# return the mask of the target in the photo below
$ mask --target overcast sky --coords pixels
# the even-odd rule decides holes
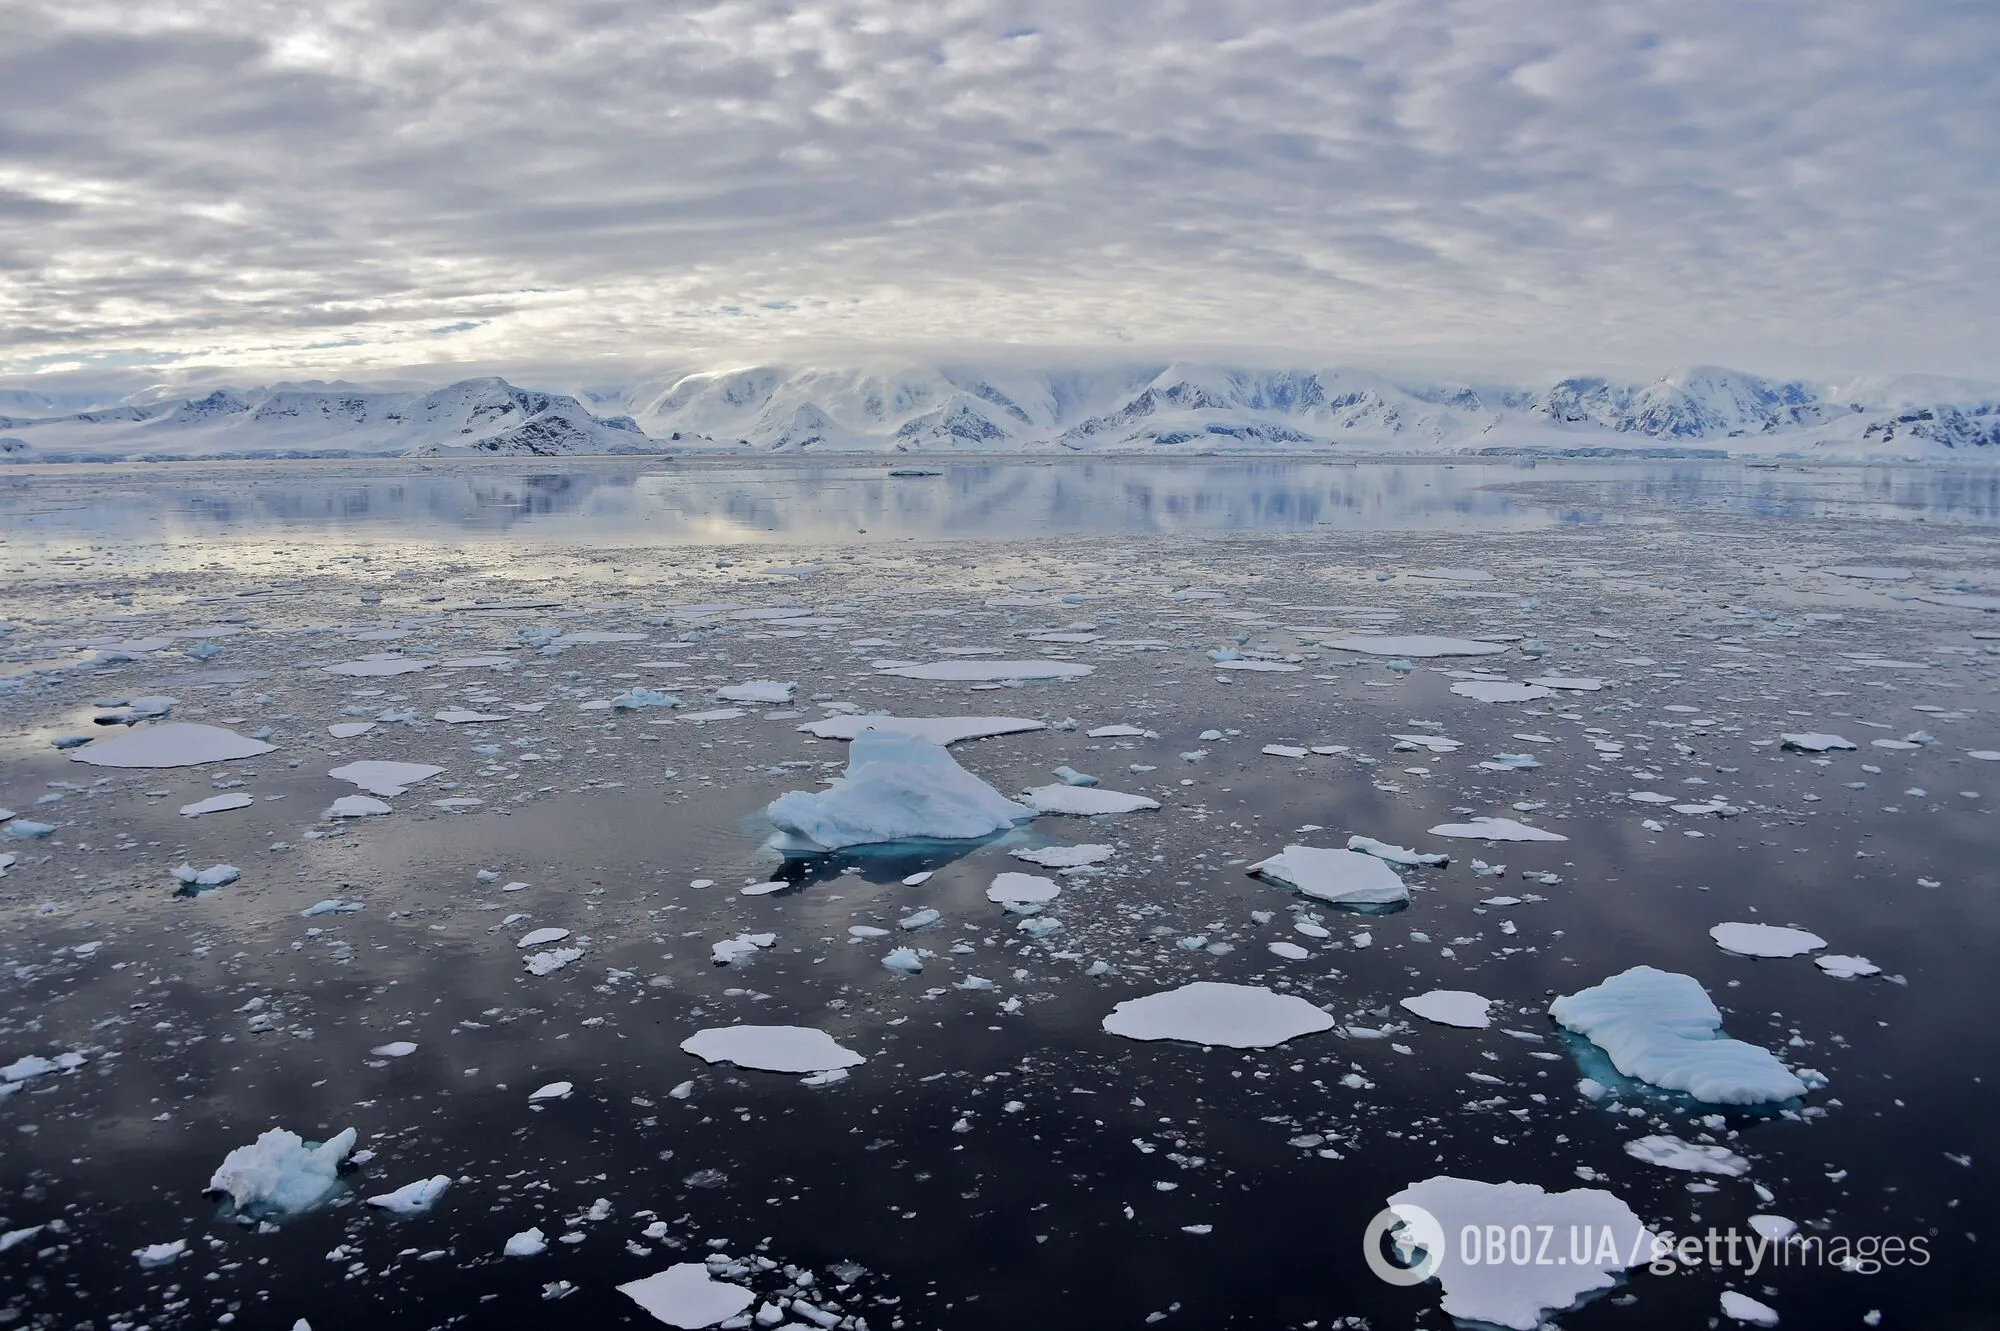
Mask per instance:
[[[825,0],[731,2],[378,0],[0,0],[0,374],[142,365],[362,372],[425,363],[677,362],[1011,345],[1029,349],[1238,349],[1320,362],[1653,370],[1706,360],[1777,373],[1919,370],[1987,375],[2000,365],[2000,25],[1993,0],[1199,0],[1195,3]]]

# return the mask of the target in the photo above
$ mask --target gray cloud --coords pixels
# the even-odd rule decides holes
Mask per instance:
[[[488,364],[968,343],[1258,346],[1346,358],[1527,356],[1561,368],[1727,360],[1774,371],[1920,368],[1979,373],[1999,360],[2000,31],[1985,0],[1372,0],[1093,4],[1033,0],[480,3],[464,0],[347,0],[303,6],[242,0],[0,0],[12,38],[0,58],[0,371],[101,362],[350,370],[456,357]]]

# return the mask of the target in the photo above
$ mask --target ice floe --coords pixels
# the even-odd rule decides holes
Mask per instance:
[[[362,795],[351,795],[336,798],[323,813],[325,817],[337,819],[353,819],[386,815],[393,812],[391,806],[378,799]]]
[[[1277,993],[1265,987],[1203,981],[1118,1003],[1102,1022],[1105,1032],[1137,1040],[1170,1040],[1233,1048],[1262,1048],[1278,1045],[1299,1036],[1331,1029],[1335,1024],[1333,1017],[1299,996]]]
[[[1826,946],[1825,940],[1810,932],[1798,929],[1754,923],[1728,922],[1712,926],[1709,931],[1711,937],[1722,950],[1745,956],[1767,958],[1786,958],[1817,950]]]
[[[1026,681],[1079,678],[1093,673],[1094,667],[1085,663],[1045,659],[1015,660],[958,659],[954,660],[893,666],[880,669],[881,674],[913,679],[953,682],[974,682],[1020,680]]]
[[[979,839],[1031,819],[1033,811],[1007,798],[962,768],[945,748],[910,735],[867,730],[853,738],[845,774],[822,792],[790,792],[767,805],[767,816],[789,838],[784,849],[835,850],[850,846],[914,838]]]
[[[425,1212],[443,1195],[451,1181],[448,1176],[439,1175],[411,1183],[387,1193],[366,1197],[366,1204],[401,1215],[413,1215]]]
[[[1428,829],[1430,835],[1459,839],[1481,839],[1520,842],[1563,842],[1569,839],[1565,836],[1507,818],[1479,816],[1466,823],[1441,824]]]
[[[1319,900],[1342,905],[1394,905],[1411,900],[1407,885],[1384,860],[1360,851],[1289,845],[1278,854],[1248,866],[1247,872]]]
[[[1450,856],[1440,853],[1424,853],[1393,845],[1359,834],[1350,836],[1347,845],[1347,849],[1369,855],[1389,863],[1406,867],[1432,867],[1448,864]]]
[[[681,1042],[680,1049],[712,1063],[729,1063],[743,1068],[784,1073],[812,1073],[856,1066],[866,1061],[864,1056],[840,1045],[832,1036],[815,1028],[781,1025],[744,1025],[703,1029]]]
[[[274,745],[216,726],[195,723],[173,722],[134,729],[114,738],[99,741],[73,752],[71,760],[99,766],[148,769],[190,766],[252,757],[274,751]]]
[[[1027,718],[976,716],[914,717],[851,714],[831,717],[801,725],[799,730],[824,739],[851,740],[864,731],[891,732],[914,736],[939,745],[948,745],[964,740],[1043,730],[1047,723]]]
[[[419,672],[437,665],[435,660],[386,654],[321,667],[326,673],[352,677],[384,677]]]
[[[276,1127],[263,1133],[253,1144],[231,1150],[209,1180],[207,1191],[227,1195],[240,1215],[256,1218],[275,1218],[302,1212],[318,1204],[338,1187],[339,1168],[356,1146],[357,1130],[348,1127],[322,1143],[308,1144],[295,1133]]]
[[[1517,703],[1553,696],[1555,690],[1540,685],[1501,680],[1480,679],[1455,681],[1449,688],[1452,693],[1488,703]]]
[[[1428,658],[1455,656],[1481,656],[1502,653],[1509,649],[1506,644],[1467,639],[1428,635],[1358,635],[1333,639],[1322,643],[1327,648],[1382,656]]]
[[[1686,1172],[1709,1173],[1737,1178],[1750,1172],[1749,1160],[1721,1146],[1688,1142],[1672,1135],[1649,1135],[1625,1142],[1623,1148],[1626,1154],[1641,1161],[1665,1168]]]
[[[1160,802],[1149,797],[1091,787],[1054,784],[1030,789],[1023,794],[1029,807],[1037,814],[1081,816],[1097,816],[1160,809]]]
[[[547,927],[534,930],[520,938],[515,946],[521,950],[543,947],[570,937],[570,930],[558,927]]]
[[[1045,868],[1066,869],[1093,865],[1112,859],[1117,854],[1113,846],[1098,844],[1081,844],[1072,846],[1050,846],[1009,851],[1013,857]]]
[[[1484,1029],[1491,1025],[1489,1010],[1493,1001],[1468,991],[1433,990],[1424,994],[1400,999],[1400,1005],[1418,1016],[1435,1023],[1463,1028]]]
[[[233,810],[251,806],[255,802],[251,796],[241,793],[226,793],[181,806],[178,811],[181,817],[194,818],[208,814]]]
[[[1719,1294],[1719,1306],[1724,1315],[1735,1321],[1759,1327],[1771,1327],[1780,1324],[1780,1314],[1773,1308],[1749,1296],[1733,1290],[1725,1290]]]
[[[385,797],[393,797],[403,794],[408,787],[442,773],[446,768],[437,765],[383,760],[361,760],[331,769],[327,775],[357,786],[370,794]]]
[[[697,1331],[740,1316],[757,1300],[754,1292],[744,1287],[713,1279],[706,1265],[699,1263],[679,1263],[651,1276],[615,1287],[659,1322],[687,1331]],[[758,1321],[759,1326],[774,1325],[781,1317]],[[809,1317],[815,1324],[838,1325],[837,1318],[826,1324]]]
[[[716,696],[723,701],[752,704],[781,705],[792,701],[798,687],[796,683],[767,680],[755,680],[735,685],[726,686],[716,690]]]
[[[1817,753],[1833,750],[1853,750],[1858,747],[1850,741],[1838,735],[1814,732],[1781,734],[1780,739],[1784,747],[1801,751]]]
[[[1549,1010],[1555,1021],[1604,1049],[1619,1072],[1665,1089],[1683,1091],[1702,1101],[1717,1104],[1755,1104],[1788,1100],[1806,1094],[1807,1084],[1765,1049],[1721,1035],[1722,1016],[1699,983],[1690,976],[1637,965],[1592,987],[1554,1000]]]
[[[1043,905],[1059,896],[1062,889],[1051,878],[1011,871],[998,874],[986,891],[987,900],[1007,906]]]

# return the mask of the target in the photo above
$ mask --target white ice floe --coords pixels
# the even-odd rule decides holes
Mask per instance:
[[[1636,1159],[1665,1168],[1686,1172],[1709,1173],[1730,1177],[1741,1177],[1750,1171],[1750,1163],[1745,1158],[1720,1146],[1688,1142],[1672,1135],[1650,1135],[1625,1142],[1623,1148],[1626,1154]]]
[[[1041,905],[1053,900],[1061,894],[1061,887],[1048,877],[1009,871],[998,874],[986,892],[987,900],[1007,906]]]
[[[681,716],[682,721],[694,723],[702,723],[738,719],[746,714],[741,708],[726,707],[686,713]]]
[[[685,1331],[697,1331],[740,1316],[757,1300],[755,1294],[747,1288],[713,1279],[704,1263],[679,1263],[651,1276],[615,1287],[658,1321]],[[773,1324],[778,1318],[769,1323],[759,1319],[759,1326]]]
[[[227,793],[181,806],[178,811],[181,817],[195,818],[208,814],[249,807],[255,802],[251,796],[241,793]]]
[[[767,680],[753,680],[744,683],[722,687],[716,691],[716,696],[723,701],[749,704],[782,705],[792,701],[798,687],[796,683]]]
[[[1082,844],[1071,846],[1050,846],[1010,851],[1013,857],[1042,867],[1058,869],[1083,867],[1100,863],[1113,858],[1117,852],[1112,846],[1100,844]]]
[[[38,1055],[26,1055],[9,1064],[0,1067],[0,1084],[11,1085],[36,1077],[60,1071],[71,1071],[86,1064],[86,1057],[80,1052],[67,1052],[52,1059]]]
[[[566,1081],[558,1081],[543,1085],[530,1093],[528,1099],[530,1104],[566,1099],[573,1093],[574,1088],[573,1083]]]
[[[1406,867],[1432,867],[1449,863],[1449,856],[1441,853],[1424,853],[1392,845],[1363,835],[1352,835],[1348,840],[1347,849],[1369,855],[1389,863]]]
[[[1817,950],[1826,946],[1827,941],[1805,930],[1754,923],[1728,922],[1712,926],[1708,932],[1722,950],[1745,956],[1767,958],[1786,958]]]
[[[1442,1310],[1459,1322],[1534,1331],[1552,1314],[1574,1307],[1587,1295],[1615,1286],[1622,1271],[1650,1261],[1655,1237],[1624,1202],[1606,1190],[1581,1188],[1553,1194],[1534,1184],[1485,1182],[1439,1175],[1411,1185],[1387,1199],[1387,1207],[1405,1221],[1397,1239],[1425,1251],[1443,1290]],[[1459,1241],[1467,1232],[1516,1234],[1523,1225],[1527,1235],[1556,1235],[1564,1246],[1525,1260],[1485,1261],[1483,1250],[1466,1250]]]
[[[1112,724],[1091,729],[1086,732],[1088,738],[1132,738],[1147,737],[1150,733],[1139,727],[1126,724]]]
[[[370,794],[385,797],[393,797],[403,794],[408,787],[442,773],[445,767],[428,764],[379,760],[361,760],[328,770],[328,776],[355,785]]]
[[[1297,995],[1279,994],[1265,987],[1203,981],[1118,1003],[1101,1023],[1106,1032],[1137,1040],[1172,1040],[1233,1048],[1260,1048],[1274,1046],[1296,1037],[1333,1028],[1334,1018]]]
[[[1027,718],[984,716],[905,717],[849,714],[831,717],[801,725],[799,730],[824,739],[850,740],[864,731],[894,732],[917,737],[935,744],[947,745],[964,740],[1043,730],[1047,723]]]
[[[1359,851],[1288,845],[1278,854],[1249,866],[1247,872],[1322,901],[1346,905],[1388,905],[1410,901],[1409,888],[1383,859]]]
[[[1569,840],[1566,836],[1521,823],[1513,819],[1479,816],[1466,823],[1444,824],[1431,827],[1428,834],[1458,839],[1480,839],[1521,842],[1561,842]]]
[[[1279,940],[1267,944],[1268,950],[1273,954],[1289,960],[1305,960],[1313,955],[1308,949],[1288,941]]]
[[[504,713],[488,713],[457,707],[437,711],[433,716],[436,721],[447,724],[468,724],[500,721],[508,719]]]
[[[375,729],[378,723],[370,721],[334,723],[326,728],[330,736],[337,739],[353,738]]]
[[[1584,692],[1600,691],[1605,685],[1605,681],[1596,678],[1555,676],[1542,676],[1529,678],[1526,683],[1551,689]]]
[[[351,795],[336,798],[323,813],[324,818],[348,819],[387,815],[393,812],[391,806],[377,799],[362,795]]]
[[[538,1255],[545,1251],[547,1246],[545,1235],[539,1227],[532,1227],[507,1238],[503,1246],[503,1255],[507,1257],[530,1257]]]
[[[326,673],[352,677],[384,677],[423,671],[438,664],[435,660],[384,654],[322,667]]]
[[[1808,752],[1818,753],[1833,750],[1853,750],[1858,747],[1852,742],[1838,735],[1814,732],[1781,734],[1782,747]]]
[[[1037,680],[1077,678],[1093,673],[1095,667],[1084,663],[1044,659],[1015,660],[958,659],[945,661],[894,666],[881,669],[881,674],[914,679],[956,682],[972,682],[1006,680]]]
[[[711,948],[711,959],[718,964],[730,964],[755,954],[758,950],[768,948],[776,943],[776,934],[767,932],[758,934],[745,933],[713,944]]]
[[[358,1132],[349,1127],[320,1144],[309,1144],[289,1130],[274,1128],[263,1133],[253,1144],[231,1150],[211,1177],[207,1191],[228,1195],[238,1212],[248,1215],[274,1217],[295,1214],[315,1206],[337,1188],[339,1167],[354,1149]]]
[[[213,888],[235,882],[240,876],[240,870],[233,865],[217,864],[201,870],[195,870],[190,862],[184,862],[171,871],[173,877],[183,885],[201,888]]]
[[[900,947],[889,951],[880,962],[885,969],[902,974],[915,974],[922,972],[923,964],[920,954],[914,949],[906,947]]]
[[[867,730],[854,737],[844,776],[822,792],[791,792],[772,802],[765,812],[781,831],[795,838],[792,848],[826,850],[913,838],[971,839],[989,836],[1032,818],[1033,811],[1007,798],[962,768],[945,748],[910,735]]]
[[[1543,686],[1503,680],[1479,680],[1460,680],[1449,687],[1452,693],[1488,703],[1515,703],[1553,696],[1554,690]]]
[[[530,974],[537,977],[545,977],[581,959],[585,954],[581,947],[561,947],[531,954],[524,959],[524,969]]]
[[[1428,635],[1357,635],[1327,641],[1322,644],[1328,648],[1381,656],[1422,658],[1456,656],[1480,656],[1502,653],[1508,649],[1505,644],[1457,638]]]
[[[1829,954],[1814,958],[1815,965],[1828,974],[1843,979],[1862,977],[1880,974],[1882,969],[1864,957],[1853,955]]]
[[[1211,661],[1210,665],[1211,669],[1256,672],[1285,673],[1302,671],[1303,667],[1299,664],[1263,659],[1234,657]]]
[[[1427,749],[1435,753],[1451,753],[1464,746],[1461,741],[1437,735],[1393,733],[1391,737],[1400,743]]]
[[[863,1055],[842,1047],[833,1037],[818,1029],[794,1026],[744,1025],[703,1029],[680,1043],[681,1050],[713,1063],[728,1063],[743,1068],[784,1073],[811,1073],[855,1066],[866,1061]]]
[[[1422,1018],[1439,1024],[1472,1029],[1485,1029],[1491,1025],[1489,1010],[1493,1001],[1468,991],[1434,990],[1424,994],[1400,1000],[1401,1006]]]
[[[168,1265],[188,1252],[186,1240],[174,1240],[167,1243],[149,1245],[145,1248],[134,1250],[133,1254],[141,1268],[155,1268]]]
[[[220,727],[194,723],[176,722],[137,728],[114,738],[102,740],[75,751],[71,760],[93,765],[120,768],[170,768],[249,758],[273,751],[275,746]]]
[[[368,1205],[400,1215],[414,1215],[427,1211],[447,1189],[451,1181],[448,1176],[439,1175],[411,1183],[388,1193],[370,1196],[365,1199]]]
[[[357,913],[365,907],[363,902],[336,898],[322,900],[300,912],[301,917],[309,918],[338,913]]]
[[[1160,809],[1159,801],[1144,796],[1107,790],[1100,787],[1087,787],[1054,784],[1030,789],[1024,793],[1025,802],[1038,814],[1082,816],[1097,816]]]
[[[373,1048],[369,1051],[373,1056],[395,1058],[405,1057],[415,1052],[419,1047],[417,1043],[409,1041],[393,1041]]]
[[[553,927],[546,927],[536,929],[521,937],[517,942],[517,948],[522,950],[543,947],[570,937],[570,932],[567,928]]]
[[[1804,1095],[1808,1086],[1767,1050],[1721,1035],[1722,1016],[1699,983],[1690,976],[1638,965],[1577,993],[1555,999],[1549,1013],[1560,1024],[1603,1048],[1619,1072],[1665,1089],[1683,1091],[1704,1102],[1719,1104],[1754,1104],[1787,1100]]]
[[[1724,1290],[1719,1297],[1720,1308],[1723,1314],[1732,1320],[1760,1327],[1771,1327],[1780,1324],[1780,1314],[1774,1309],[1749,1296],[1733,1290]]]

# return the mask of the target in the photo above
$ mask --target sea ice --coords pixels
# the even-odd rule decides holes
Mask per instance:
[[[1062,869],[1089,866],[1114,858],[1116,851],[1112,846],[1099,844],[1081,844],[1072,846],[1050,846],[1028,849],[1019,849],[1009,852],[1014,858],[1046,868]]]
[[[962,768],[944,747],[902,733],[868,731],[858,734],[851,745],[845,775],[822,792],[791,792],[772,802],[765,812],[780,830],[798,839],[799,847],[826,850],[912,838],[973,839],[987,836],[1031,819],[1033,811],[1007,798]]]
[[[216,726],[177,722],[138,728],[114,738],[102,740],[74,752],[71,760],[94,765],[121,768],[172,768],[252,757],[273,751],[275,746]]]
[[[679,1263],[651,1276],[615,1287],[657,1320],[683,1331],[697,1331],[740,1316],[757,1300],[753,1292],[743,1287],[712,1279],[706,1265],[699,1263]]]
[[[878,673],[907,678],[938,681],[969,682],[1007,680],[1036,680],[1078,678],[1093,673],[1095,667],[1083,663],[1045,659],[1029,660],[1003,660],[960,659],[956,660],[912,664],[885,668]]]
[[[782,705],[792,701],[798,687],[796,683],[765,680],[756,680],[723,687],[716,691],[716,696],[723,701],[753,704]]]
[[[1804,930],[1753,923],[1730,922],[1714,925],[1709,931],[1712,938],[1723,950],[1745,956],[1768,958],[1782,958],[1795,956],[1825,947],[1825,940]]]
[[[1348,840],[1347,849],[1369,855],[1389,863],[1406,867],[1433,867],[1449,863],[1449,856],[1441,853],[1424,853],[1396,846],[1363,835],[1352,835]]]
[[[727,1027],[705,1028],[680,1043],[682,1050],[712,1063],[729,1063],[744,1068],[785,1073],[808,1073],[855,1066],[866,1061],[863,1055],[842,1047],[831,1036],[817,1029],[793,1026],[745,1024]]]
[[[1468,991],[1433,990],[1424,994],[1400,1000],[1401,1006],[1427,1020],[1440,1024],[1464,1028],[1483,1029],[1491,1025],[1488,1011],[1493,1001]]]
[[[1829,954],[1814,958],[1816,965],[1825,972],[1837,978],[1847,979],[1880,974],[1882,969],[1864,957],[1849,955]]]
[[[365,1199],[367,1204],[400,1215],[412,1215],[427,1211],[446,1190],[451,1182],[449,1176],[439,1175],[411,1183],[388,1193],[371,1196]]]
[[[141,1268],[154,1268],[168,1265],[187,1253],[187,1245],[185,1240],[174,1240],[167,1243],[150,1245],[132,1252]]]
[[[1443,824],[1429,828],[1430,835],[1461,839],[1481,839],[1524,842],[1566,842],[1568,837],[1510,819],[1480,816],[1467,823]]]
[[[323,816],[337,819],[360,818],[391,814],[393,810],[390,805],[365,795],[350,795],[337,798],[326,809]]]
[[[1502,680],[1464,680],[1453,683],[1449,688],[1452,693],[1488,703],[1515,703],[1553,696],[1554,690],[1538,685]]]
[[[273,1128],[262,1134],[255,1143],[231,1150],[212,1176],[206,1191],[227,1194],[240,1214],[255,1217],[276,1217],[300,1213],[319,1203],[337,1187],[339,1168],[354,1148],[358,1135],[354,1128],[346,1128],[323,1143],[309,1144],[288,1130]]]
[[[1106,1032],[1137,1040],[1173,1040],[1233,1048],[1263,1048],[1277,1045],[1296,1037],[1333,1028],[1334,1018],[1297,995],[1279,994],[1265,987],[1203,981],[1121,1002],[1101,1022]]]
[[[1406,1222],[1401,1238],[1422,1241],[1436,1265],[1435,1277],[1444,1289],[1443,1311],[1459,1322],[1533,1331],[1544,1324],[1545,1316],[1574,1306],[1582,1296],[1614,1286],[1621,1271],[1652,1259],[1654,1236],[1622,1200],[1602,1189],[1575,1189],[1553,1194],[1534,1184],[1484,1182],[1439,1175],[1409,1186],[1387,1199],[1389,1209],[1416,1208],[1434,1219],[1436,1230],[1425,1235]],[[1545,1260],[1512,1261],[1468,1261],[1459,1239],[1469,1231],[1557,1235]]]
[[[436,721],[447,724],[467,724],[500,721],[508,719],[505,714],[495,713],[488,713],[457,707],[437,711],[433,716]]]
[[[1733,1290],[1724,1290],[1719,1297],[1721,1312],[1732,1320],[1760,1327],[1771,1327],[1779,1324],[1780,1316],[1777,1311],[1751,1297]]]
[[[1590,692],[1600,691],[1606,682],[1597,678],[1553,676],[1543,676],[1528,678],[1527,683],[1551,689]]]
[[[1838,735],[1824,733],[1810,732],[1782,734],[1780,738],[1783,746],[1787,748],[1816,753],[1832,750],[1853,750],[1857,748],[1855,744]]]
[[[503,1255],[507,1257],[530,1257],[538,1255],[545,1251],[547,1246],[545,1235],[539,1227],[532,1227],[508,1238],[503,1245]]]
[[[987,900],[1007,906],[1028,905],[1041,905],[1053,900],[1060,894],[1061,888],[1051,878],[1016,872],[1003,872],[996,877],[986,892]]]
[[[923,968],[921,957],[916,950],[904,947],[892,950],[882,958],[881,964],[885,969],[904,974],[913,974],[921,972]]]
[[[894,732],[914,736],[939,745],[948,745],[959,741],[1046,729],[1046,723],[1025,718],[977,716],[907,717],[850,714],[831,717],[801,725],[799,730],[824,739],[851,740],[864,731]]]
[[[517,948],[522,950],[541,947],[569,938],[571,931],[565,928],[555,927],[545,927],[534,930],[523,936],[517,942]]]
[[[353,677],[383,677],[417,672],[436,666],[435,660],[385,655],[329,665],[321,668],[327,673]]]
[[[409,1041],[395,1041],[371,1048],[370,1053],[375,1056],[401,1058],[415,1052],[419,1047],[417,1043]]]
[[[1338,638],[1322,644],[1328,648],[1381,656],[1404,657],[1484,656],[1506,652],[1506,644],[1431,635],[1397,636],[1360,635]]]
[[[1279,854],[1249,866],[1247,872],[1323,901],[1345,905],[1389,905],[1410,901],[1409,889],[1391,867],[1381,859],[1359,851],[1288,845]]]
[[[1085,787],[1055,784],[1028,789],[1023,797],[1036,814],[1095,816],[1160,809],[1159,801],[1143,796],[1107,790],[1100,787]]]
[[[240,870],[231,865],[219,864],[197,871],[189,862],[184,862],[171,871],[173,877],[184,885],[199,888],[212,888],[235,882],[240,876]]]
[[[1695,978],[1642,965],[1633,967],[1590,988],[1553,1000],[1549,1013],[1559,1023],[1604,1049],[1619,1072],[1669,1090],[1685,1091],[1701,1101],[1718,1104],[1754,1104],[1788,1100],[1805,1094],[1807,1085],[1766,1050],[1720,1034],[1721,1015]]]
[[[357,786],[370,794],[385,797],[393,797],[403,794],[408,787],[443,772],[445,767],[427,764],[379,760],[361,760],[329,770],[328,776]]]
[[[255,802],[250,795],[239,793],[227,793],[181,806],[178,811],[182,817],[194,818],[206,814],[248,807]]]
[[[565,967],[584,956],[584,950],[579,947],[562,947],[531,954],[524,959],[524,969],[533,976],[544,977]]]
[[[1740,1177],[1750,1172],[1749,1160],[1720,1146],[1688,1142],[1670,1135],[1650,1135],[1625,1142],[1623,1150],[1633,1158],[1665,1168],[1687,1172],[1710,1173],[1731,1177]]]

